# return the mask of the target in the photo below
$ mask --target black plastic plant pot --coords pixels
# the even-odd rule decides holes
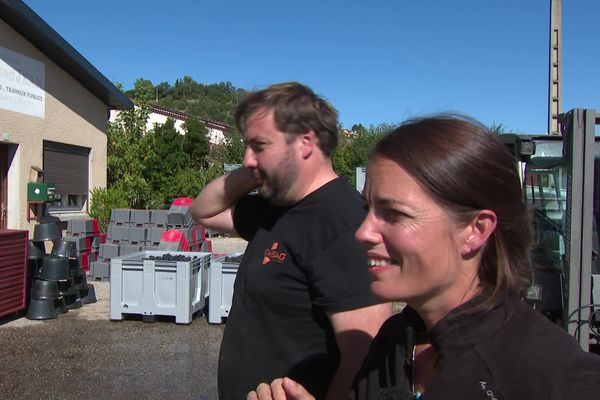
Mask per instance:
[[[40,320],[53,319],[57,317],[57,314],[55,306],[55,300],[51,299],[31,299],[26,316],[27,319],[34,320]]]
[[[62,280],[67,280],[69,277],[69,266],[68,259],[60,257],[49,255],[43,259],[40,277],[45,280],[53,280],[57,281]]]
[[[51,255],[64,258],[76,258],[77,252],[74,242],[69,241],[65,239],[60,239],[56,241],[55,240],[53,248],[51,252]]]
[[[49,222],[47,223],[40,223],[34,226],[34,234],[33,241],[39,242],[42,241],[54,241],[60,239],[61,235],[55,222]]]
[[[38,279],[40,276],[41,267],[43,259],[28,259],[27,262],[27,277],[31,279]]]
[[[87,289],[88,285],[87,278],[85,273],[79,275],[74,277],[75,287],[75,289],[80,291],[83,290]]]
[[[59,295],[62,296],[70,296],[78,294],[76,290],[75,285],[73,278],[70,278],[65,281],[62,281],[58,282],[58,287]]]
[[[38,299],[42,300],[47,299],[57,299],[59,296],[58,281],[50,281],[39,279],[33,281],[31,296],[32,299]]]
[[[78,258],[70,258],[69,261],[69,276],[77,278],[81,275],[85,275],[82,269]]]
[[[96,303],[97,299],[95,293],[95,289],[93,285],[92,284],[88,284],[86,289],[80,291],[81,300],[82,304],[89,304]]]
[[[67,309],[71,310],[72,309],[82,308],[82,301],[80,297],[78,292],[75,293],[77,294],[71,295],[67,295],[63,296],[65,300]]]
[[[31,260],[34,259],[43,259],[46,254],[45,249],[44,242],[36,242],[32,240],[28,240],[28,252],[27,259]]]
[[[55,307],[57,314],[64,314],[68,312],[68,311],[64,297],[60,296],[59,298],[55,299]]]

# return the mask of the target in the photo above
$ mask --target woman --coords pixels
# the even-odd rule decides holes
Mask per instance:
[[[407,306],[401,313],[390,318],[380,330],[355,380],[352,394],[355,399],[497,399],[532,399],[595,398],[600,392],[600,357],[582,351],[574,339],[521,301],[521,295],[530,283],[529,253],[532,240],[531,225],[512,157],[499,140],[480,124],[465,117],[443,115],[409,121],[393,131],[376,145],[368,165],[364,194],[369,206],[368,215],[356,233],[357,240],[367,245],[373,292],[383,299],[406,302]],[[248,399],[312,399],[301,386],[286,378],[274,381],[271,385],[261,384]]]

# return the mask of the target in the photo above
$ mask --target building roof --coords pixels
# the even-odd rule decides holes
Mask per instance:
[[[50,59],[81,83],[88,90],[112,109],[132,109],[134,105],[129,98],[114,85],[51,27],[21,0],[0,0],[0,18],[36,47]]]
[[[152,112],[171,118],[185,121],[188,117],[188,114],[182,111],[176,110],[171,109],[157,104],[152,104]],[[231,127],[223,123],[219,122],[196,117],[200,122],[204,123],[207,127],[220,130],[226,132],[231,130]]]

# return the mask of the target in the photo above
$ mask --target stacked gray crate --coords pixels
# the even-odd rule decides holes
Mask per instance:
[[[110,259],[121,255],[121,246],[124,244],[129,244],[129,228],[131,224],[132,214],[132,209],[121,208],[123,209],[112,209],[109,220],[109,224],[107,228],[107,235],[105,243],[100,244],[98,251],[98,256],[96,261],[90,263],[90,276],[95,280],[108,280],[110,275]]]
[[[212,324],[221,324],[224,318],[228,317],[232,302],[235,280],[240,261],[242,257],[243,253],[234,253],[227,256],[216,258],[211,261],[209,272],[209,287],[208,291],[209,297],[208,322]]]
[[[191,216],[191,212],[189,206],[171,206],[170,210],[147,210],[125,209],[112,209],[107,232],[106,242],[99,246],[97,261],[90,264],[91,277],[96,280],[109,280],[110,260],[114,258],[142,251],[154,251],[159,250],[161,238],[165,230],[174,229],[181,230],[188,240],[189,245],[188,250],[199,251],[207,246],[201,246],[201,242],[204,238],[202,234],[202,228],[195,224]],[[192,243],[194,237],[193,230],[196,230],[196,242]]]
[[[69,241],[75,244],[78,259],[83,271],[88,271],[90,267],[90,263],[96,260],[98,250],[93,246],[100,238],[100,233],[98,227],[98,221],[94,219],[74,219],[68,221],[66,233],[63,237],[64,240]]]
[[[205,238],[203,234],[203,228],[195,223],[192,217],[190,206],[178,205],[171,205],[167,213],[167,226],[168,230],[177,230],[182,232],[188,243],[188,250],[193,251],[200,251],[202,243]],[[163,242],[161,245],[159,242],[159,250],[172,250],[172,243],[167,243]]]
[[[111,259],[110,311],[109,315],[111,320],[121,320],[127,314],[134,314],[152,318],[157,315],[164,316],[174,316],[176,323],[190,323],[194,314],[204,308],[208,291],[208,270],[212,253],[190,252],[169,252],[173,256],[183,256],[191,260],[181,261],[158,259],[167,253],[158,251],[145,251]]]
[[[134,226],[135,210],[122,208],[124,209],[115,209],[111,210],[108,228],[106,242],[100,245],[98,253],[97,261],[90,264],[90,274],[93,279],[98,280],[108,280],[110,276],[110,260],[121,255],[140,251],[140,246],[136,244],[131,245],[130,229]]]
[[[191,210],[189,206],[172,205],[169,209],[167,216],[168,226],[172,228],[187,228],[192,226],[194,222],[191,214]]]

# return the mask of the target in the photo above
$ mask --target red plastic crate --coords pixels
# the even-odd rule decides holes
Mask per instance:
[[[192,202],[193,204],[193,199],[191,198],[181,197],[183,198],[176,198],[172,203],[173,206],[191,206]]]

